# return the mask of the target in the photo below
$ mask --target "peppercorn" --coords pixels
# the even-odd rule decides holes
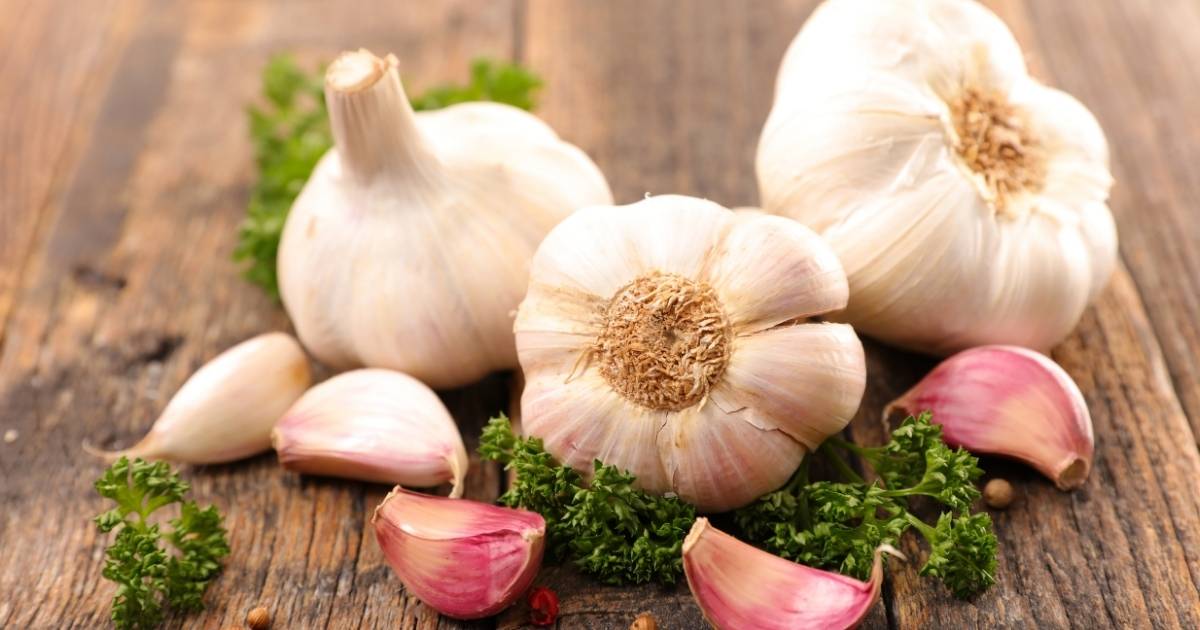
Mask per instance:
[[[657,630],[657,624],[654,616],[649,612],[643,612],[637,616],[630,627],[630,630]]]
[[[246,623],[250,630],[264,630],[268,628],[270,624],[270,618],[269,611],[264,607],[261,606],[249,611],[246,617]]]
[[[1003,509],[1009,506],[1013,499],[1013,487],[1009,482],[1001,478],[994,478],[987,482],[983,491],[983,497],[986,504],[995,509]]]

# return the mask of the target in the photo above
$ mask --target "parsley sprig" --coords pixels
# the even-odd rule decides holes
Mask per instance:
[[[250,134],[253,141],[259,177],[251,193],[246,217],[239,229],[239,240],[234,252],[235,260],[245,263],[244,278],[261,286],[274,297],[278,297],[276,262],[280,237],[288,212],[319,160],[333,144],[323,92],[322,70],[310,72],[300,68],[290,56],[279,55],[269,61],[262,74],[263,106],[250,106],[248,113]],[[534,107],[536,93],[543,83],[534,74],[514,64],[478,59],[472,63],[470,79],[465,85],[443,84],[409,100],[416,111],[429,110],[469,101],[495,101],[530,110]]]
[[[569,561],[582,570],[609,584],[658,582],[675,583],[682,573],[682,542],[695,518],[694,508],[676,498],[654,496],[635,488],[633,475],[595,461],[592,481],[588,484],[577,471],[560,465],[543,449],[541,439],[516,437],[508,419],[503,415],[490,420],[482,435],[480,453],[486,459],[497,461],[516,472],[515,482],[500,499],[503,504],[539,512],[547,522],[547,547],[554,561]]]
[[[910,528],[923,537],[930,546],[930,554],[919,574],[939,578],[957,597],[966,598],[983,591],[995,582],[996,540],[988,514],[970,514],[970,505],[980,496],[975,482],[981,474],[977,459],[962,449],[951,449],[941,441],[941,427],[931,422],[930,413],[908,418],[892,434],[891,440],[881,447],[862,447],[834,437],[818,449],[846,481],[809,481],[807,461],[785,487],[734,513],[734,518],[746,538],[771,552],[807,565],[833,569],[865,580],[870,571],[874,549],[881,543],[895,544]],[[932,527],[910,511],[909,499],[926,496],[948,508]],[[879,481],[868,483],[839,456],[838,449],[854,453],[873,468]]]
[[[119,629],[152,628],[162,621],[165,607],[183,611],[195,611],[203,608],[202,596],[208,584],[220,569],[220,559],[230,553],[222,520],[215,507],[199,508],[195,502],[183,499],[190,486],[162,462],[153,463],[121,457],[94,484],[99,495],[115,502],[115,507],[97,516],[94,521],[102,534],[117,529],[116,536],[107,550],[103,576],[119,585],[113,600],[111,619]],[[159,523],[150,522],[150,516],[161,508],[180,503],[179,517],[167,521],[170,530],[163,532]],[[160,543],[164,540],[171,546],[165,549]]]

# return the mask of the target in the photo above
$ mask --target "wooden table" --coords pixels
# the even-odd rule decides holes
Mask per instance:
[[[288,328],[287,317],[262,292],[242,281],[229,257],[254,174],[243,109],[257,94],[259,71],[270,54],[288,49],[312,64],[359,45],[398,55],[406,82],[417,87],[464,77],[469,59],[481,55],[520,60],[546,78],[539,114],[598,161],[622,204],[650,192],[701,195],[733,207],[756,201],[752,158],[781,54],[815,3],[811,0],[763,2],[482,2],[334,3],[231,0],[7,0],[0,9],[0,430],[17,432],[0,447],[0,628],[106,627],[113,586],[100,578],[104,542],[88,520],[103,507],[90,485],[104,466],[81,451],[82,441],[111,446],[134,443],[183,380],[209,357],[256,332]],[[1014,480],[1019,498],[1011,509],[994,514],[1000,545],[998,585],[973,602],[957,602],[909,565],[895,564],[866,628],[1200,627],[1200,213],[1200,4],[1193,0],[990,0],[1022,41],[1035,74],[1072,92],[1092,108],[1109,134],[1116,182],[1111,202],[1120,228],[1122,266],[1075,333],[1053,353],[1084,390],[1096,426],[1097,456],[1091,479],[1077,492],[1063,493],[1021,466],[985,459],[987,472]],[[271,609],[276,628],[357,627],[518,627],[524,622],[520,609],[473,625],[443,620],[404,592],[387,567],[366,522],[386,488],[285,474],[266,454],[242,463],[189,470],[195,496],[218,504],[227,516],[233,553],[208,595],[205,614],[169,622],[172,627],[226,628],[259,603]],[[559,590],[563,628],[624,628],[643,609],[655,612],[663,629],[702,627],[687,588],[601,588],[565,568],[547,568],[539,580]],[[855,440],[878,443],[885,433],[878,410],[932,366],[931,360],[868,344],[870,383],[861,412],[848,431]],[[472,448],[481,421],[507,404],[510,377],[499,375],[477,387],[445,394]],[[469,495],[490,500],[501,490],[501,474],[475,460]],[[922,556],[910,539],[904,551]]]

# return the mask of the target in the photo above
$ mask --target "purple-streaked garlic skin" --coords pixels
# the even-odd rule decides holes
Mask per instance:
[[[1082,394],[1070,376],[1057,364],[1042,354],[1015,346],[990,345],[973,348],[956,354],[945,360],[905,394],[885,407],[884,416],[917,414],[927,410],[932,412],[932,420],[943,427],[943,439],[948,444],[965,448],[971,452],[1007,456],[1027,463],[1054,481],[1060,489],[1069,490],[1084,484],[1090,470],[1094,451],[1094,436],[1091,418]]]
[[[379,505],[372,520],[378,542],[388,562],[408,591],[441,614],[458,619],[475,619],[493,615],[511,605],[531,586],[540,566],[544,549],[545,520],[536,513],[472,501],[423,495],[397,487]]]
[[[449,482],[455,486],[450,496],[460,496],[468,462],[467,454],[455,422],[435,393],[426,386],[408,375],[385,369],[360,369],[338,375],[307,391],[277,423],[271,437],[282,466],[296,472],[415,487],[430,487]]]
[[[756,548],[712,527],[706,518],[698,518],[683,544],[683,563],[689,586],[706,619],[719,630],[739,630],[747,628],[762,630],[835,630],[855,627],[878,599],[883,575],[881,549],[876,551],[870,581],[864,582],[850,577],[797,564]]]

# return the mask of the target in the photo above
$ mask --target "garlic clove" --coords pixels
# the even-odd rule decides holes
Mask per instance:
[[[388,562],[408,591],[442,614],[459,619],[473,619],[490,616],[509,606],[529,588],[539,569],[544,549],[545,520],[537,513],[464,500],[435,497],[411,492],[397,486],[377,508],[372,519],[377,540]]]
[[[671,478],[663,467],[656,442],[666,420],[666,415],[629,402],[616,393],[594,369],[579,373],[567,383],[554,376],[542,376],[528,381],[522,395],[523,429],[527,434],[540,437],[548,452],[562,454],[555,457],[561,464],[574,468],[587,478],[592,474],[594,460],[598,460],[636,475],[638,486],[664,492],[672,488]]]
[[[459,496],[468,466],[468,457],[456,424],[437,395],[426,386],[408,375],[384,369],[361,369],[338,375],[310,389],[281,417],[270,436],[282,466],[298,472],[417,487],[430,487],[449,482],[454,485],[451,496]]]
[[[93,452],[112,461],[121,456],[161,459],[190,464],[212,464],[234,461],[268,450],[271,444],[271,427],[311,383],[307,358],[297,341],[288,334],[276,332],[263,334],[243,342],[219,355],[196,371],[171,399],[146,436],[134,446],[118,452]]]
[[[786,321],[824,314],[846,307],[849,291],[844,270],[833,251],[818,235],[799,223],[785,218],[752,213],[740,213],[721,243],[721,249],[707,277],[724,304],[737,306],[729,310],[730,323],[739,334],[767,329]]]
[[[1008,456],[1029,464],[1054,481],[1060,489],[1069,490],[1084,484],[1090,471],[1094,448],[1093,426],[1083,395],[1068,374],[1049,358],[1027,349],[1009,346],[984,346],[961,352],[945,360],[906,393],[884,409],[885,418],[931,411],[933,421],[943,426],[943,439],[952,446],[961,446],[972,452]]]
[[[784,433],[767,428],[756,410],[744,407],[727,412],[711,401],[703,406],[691,407],[671,416],[663,429],[656,434],[661,461],[671,482],[671,490],[685,501],[694,505],[702,512],[717,513],[744,506],[759,496],[779,488],[787,482],[806,452],[805,447]]]
[[[733,414],[752,404],[757,411],[754,422],[764,430],[781,431],[812,452],[827,438],[839,432],[850,422],[857,410],[866,386],[866,364],[861,342],[850,325],[831,323],[811,323],[781,327],[738,339],[738,350],[732,358],[726,374],[726,385],[713,392],[713,403]]]
[[[871,576],[867,582],[794,563],[756,548],[712,527],[706,518],[698,518],[683,543],[683,565],[690,589],[707,620],[719,630],[739,630],[746,627],[767,630],[832,630],[850,628],[858,624],[878,599],[883,577],[882,553],[886,552],[901,558],[902,554],[885,544],[876,550]]]

